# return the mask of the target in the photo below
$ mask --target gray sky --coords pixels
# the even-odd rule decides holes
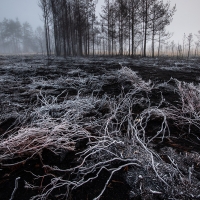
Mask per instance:
[[[38,5],[38,0],[0,0],[0,21],[1,21],[5,18],[10,19],[14,19],[14,21],[17,17],[21,23],[25,22],[25,21],[29,22],[34,29],[38,27],[36,26],[43,26],[42,17],[42,13]]]
[[[181,43],[182,41],[183,35],[185,32],[187,36],[190,32],[191,33],[197,34],[198,30],[200,30],[200,11],[199,13],[200,5],[200,0],[171,0],[171,5],[175,5],[176,3],[176,10],[177,10],[175,14],[172,22],[168,27],[167,29],[171,32],[174,32],[174,35],[172,39],[174,39],[176,43],[179,42]]]
[[[177,42],[182,42],[183,35],[185,32],[187,36],[190,32],[196,34],[199,29],[200,31],[200,11],[199,13],[200,5],[200,0],[171,0],[171,4],[172,6],[176,4],[177,8],[177,10],[174,16],[173,22],[171,24],[167,29],[171,32],[174,32],[174,35],[172,39],[174,39],[176,43]],[[42,13],[39,7],[38,6],[38,0],[0,0],[0,20],[1,22],[4,18],[13,19],[18,18],[21,22],[25,22],[26,21],[30,23],[34,29],[38,26],[43,26],[43,22],[41,20]],[[99,0],[98,11],[101,6],[100,5],[105,1],[103,0]],[[167,0],[163,1],[167,2]]]

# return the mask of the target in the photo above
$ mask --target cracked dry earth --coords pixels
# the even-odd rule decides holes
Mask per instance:
[[[52,57],[48,59],[43,56],[0,56],[0,199],[18,199],[22,200],[33,199],[71,199],[75,200],[102,199],[120,199],[200,199],[200,124],[200,60],[196,59],[186,60],[139,58],[102,57],[86,58],[62,58]]]

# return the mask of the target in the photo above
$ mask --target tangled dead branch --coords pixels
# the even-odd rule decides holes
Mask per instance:
[[[62,102],[58,102],[56,97],[45,96],[41,91],[38,95],[37,105],[41,105],[34,109],[30,115],[31,123],[25,127],[21,127],[16,133],[0,141],[0,159],[1,167],[15,166],[25,162],[34,156],[39,155],[45,174],[41,175],[31,173],[35,179],[40,180],[43,184],[43,179],[47,177],[50,181],[45,184],[36,185],[26,182],[24,187],[32,189],[40,189],[41,193],[32,197],[32,199],[48,199],[53,192],[59,189],[61,192],[58,197],[68,199],[71,192],[99,178],[104,170],[109,174],[106,179],[102,188],[100,188],[93,198],[97,200],[102,196],[113,177],[116,173],[128,168],[126,175],[126,179],[131,188],[131,192],[130,196],[135,197],[139,195],[144,199],[153,198],[155,194],[162,198],[171,199],[192,198],[199,198],[199,186],[193,187],[198,184],[198,179],[194,175],[198,173],[195,168],[200,161],[200,157],[198,153],[187,153],[187,156],[179,154],[170,147],[162,148],[158,153],[152,148],[155,138],[162,142],[173,134],[168,123],[169,119],[176,120],[176,125],[179,125],[186,121],[189,122],[199,128],[199,89],[191,84],[182,83],[176,80],[178,93],[182,101],[182,107],[163,107],[164,98],[161,98],[161,102],[156,106],[152,106],[148,95],[154,86],[149,82],[147,83],[140,78],[130,69],[125,67],[118,71],[120,81],[127,80],[131,81],[133,88],[126,94],[123,93],[116,97],[109,97],[105,95],[101,98],[93,96],[85,97],[78,95],[70,99],[66,99]],[[44,149],[49,149],[56,155],[60,155],[64,151],[73,151],[76,162],[75,166],[62,167],[43,163],[42,153]],[[86,138],[87,142],[83,149],[78,149],[78,143]],[[150,126],[153,121],[157,123],[155,128],[150,132]],[[147,95],[140,98],[137,95],[145,91]],[[93,132],[84,127],[93,127]],[[100,111],[106,107],[106,113]],[[16,158],[21,158],[20,161],[15,161]],[[7,161],[14,160],[11,164]]]

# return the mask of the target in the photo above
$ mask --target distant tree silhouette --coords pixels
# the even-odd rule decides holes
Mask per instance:
[[[190,53],[193,40],[193,34],[191,33],[187,36],[188,46],[188,59],[190,57]]]
[[[41,29],[40,33],[35,34],[31,26],[28,22],[24,22],[23,24],[20,23],[18,19],[14,20],[8,19],[4,19],[0,24],[0,53],[13,54],[26,53],[41,52],[41,42],[39,45],[38,41],[38,37],[40,37],[40,41],[45,39],[41,26],[39,29]]]

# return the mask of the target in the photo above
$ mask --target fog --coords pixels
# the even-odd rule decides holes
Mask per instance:
[[[200,9],[200,1],[198,0],[170,0],[172,6],[176,4],[176,8],[177,10],[173,18],[173,20],[172,22],[167,29],[171,32],[175,33],[174,34],[172,38],[174,41],[181,43],[183,38],[184,32],[187,36],[190,33],[197,34],[198,30],[200,30],[199,20],[200,18],[199,7]],[[164,0],[166,1],[168,0]]]
[[[14,22],[18,21],[22,28],[24,23],[28,23],[31,28],[31,34],[32,40],[35,40],[37,33],[35,32],[38,27],[44,27],[41,8],[38,5],[38,0],[0,0],[0,23],[2,23],[5,18],[9,21],[9,20],[13,20]],[[195,41],[195,36],[200,28],[198,20],[199,20],[199,14],[200,0],[194,0],[190,1],[188,0],[171,0],[171,6],[174,6],[176,3],[176,8],[177,10],[170,25],[167,27],[167,31],[174,34],[170,39],[170,41],[173,41],[178,44],[181,44],[183,41],[184,32],[188,37],[189,33],[193,33]],[[13,49],[11,43],[6,49],[1,43],[0,53],[4,52],[7,53],[23,53],[26,49],[26,52],[43,52],[44,44],[41,44],[41,41],[38,40],[34,45],[38,42],[37,47],[24,47],[22,43],[22,38],[20,39],[18,38],[19,45],[18,43]],[[104,0],[98,0],[97,9],[96,7],[96,12],[98,16],[101,11],[101,7],[104,3]],[[6,39],[8,44],[10,39]],[[2,37],[0,40],[2,43]],[[167,2],[167,0],[162,1]],[[13,38],[12,41],[13,44]],[[42,31],[44,30],[39,30]]]
[[[39,26],[43,26],[42,17],[42,12],[38,5],[38,0],[0,0],[0,20],[1,22],[4,18],[16,20],[14,19],[18,18],[21,23],[22,21],[22,23],[26,21],[31,24],[31,25],[34,29],[38,27]]]
[[[42,29],[43,25],[42,18],[42,14],[41,10],[38,5],[38,0],[0,0],[0,31],[1,35],[0,42],[0,54],[8,54],[15,53],[13,54],[27,53],[31,53],[35,52],[39,53],[43,53],[44,49],[44,34]]]
[[[177,11],[175,14],[172,22],[167,29],[171,32],[175,32],[172,39],[176,41],[181,41],[184,33],[188,34],[191,33],[197,33],[198,30],[200,30],[199,22],[200,14],[199,15],[200,1],[198,0],[171,0],[171,5],[175,5],[176,3]],[[26,21],[30,23],[33,28],[35,28],[38,26],[43,26],[42,18],[42,14],[41,10],[38,5],[38,0],[0,0],[0,21],[1,21],[5,18],[10,19],[14,19],[18,18],[20,22],[24,22]],[[101,10],[101,5],[103,5],[104,1],[105,0],[98,0],[97,8],[97,12],[98,14]],[[167,2],[167,0],[163,1]]]

